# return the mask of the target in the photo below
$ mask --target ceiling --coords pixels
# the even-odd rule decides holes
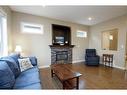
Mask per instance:
[[[112,19],[113,18],[123,15],[127,13],[127,6],[10,6],[10,8],[14,11],[15,11],[31,14],[35,15],[48,17],[51,18],[60,20],[65,21],[67,21],[80,24],[89,25],[94,25],[101,22]],[[89,22],[88,17],[92,17],[92,21],[91,19]]]

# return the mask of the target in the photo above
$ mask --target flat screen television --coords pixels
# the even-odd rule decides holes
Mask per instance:
[[[57,37],[59,36],[55,37],[55,43],[60,44],[64,44],[64,37]]]

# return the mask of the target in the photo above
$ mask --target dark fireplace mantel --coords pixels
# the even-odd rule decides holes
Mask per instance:
[[[51,49],[52,48],[72,48],[76,45],[49,45]]]

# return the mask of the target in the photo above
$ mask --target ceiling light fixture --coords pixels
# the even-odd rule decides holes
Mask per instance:
[[[92,17],[88,17],[88,19],[90,22],[93,18]]]
[[[46,7],[46,3],[45,0],[42,0],[42,7],[45,8]]]
[[[41,6],[44,8],[47,6],[44,4]]]

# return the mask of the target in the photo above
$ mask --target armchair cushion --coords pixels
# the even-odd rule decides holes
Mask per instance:
[[[96,50],[94,49],[86,49],[86,56],[90,57],[95,56],[96,56]]]
[[[99,61],[99,57],[97,56],[93,57],[87,57],[87,60],[85,61],[97,62]]]

